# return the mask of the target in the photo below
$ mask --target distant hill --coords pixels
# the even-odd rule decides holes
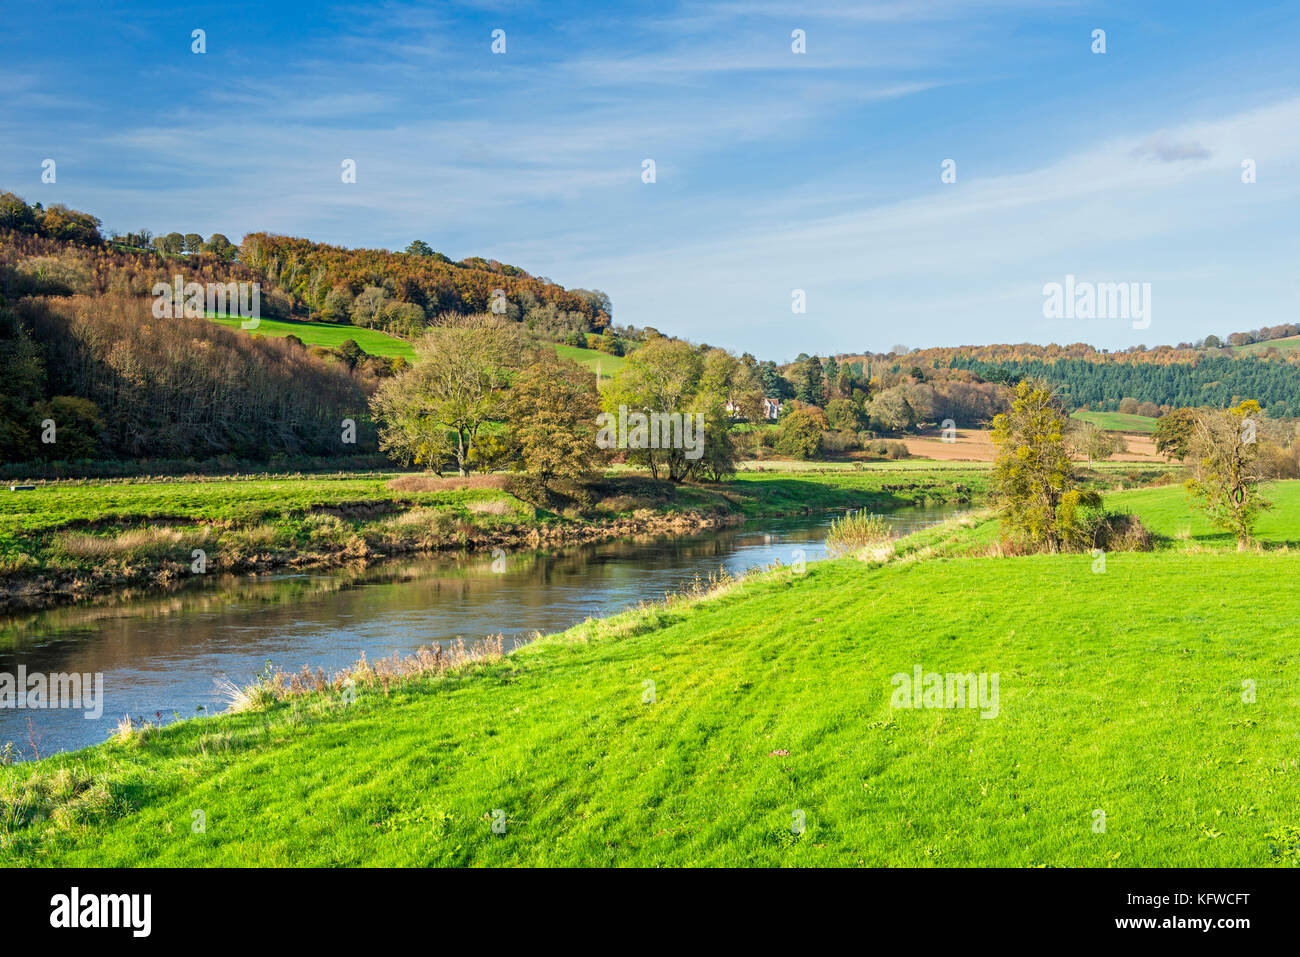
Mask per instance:
[[[1121,399],[1130,398],[1165,408],[1184,406],[1226,406],[1247,397],[1257,399],[1273,417],[1300,416],[1300,349],[1292,348],[1277,359],[1256,354],[1266,348],[1289,340],[1277,339],[1238,351],[1231,348],[1158,347],[1107,352],[1079,342],[1067,345],[1007,344],[930,348],[898,354],[850,354],[837,357],[841,363],[858,361],[877,369],[965,369],[988,381],[1015,381],[1027,377],[1042,378],[1060,388],[1074,407],[1086,405],[1097,411],[1116,411]]]
[[[1280,353],[1290,353],[1300,349],[1300,335],[1261,341],[1231,347],[1235,353],[1260,354],[1276,348]]]
[[[294,336],[308,346],[319,346],[336,350],[350,339],[369,355],[390,358],[401,358],[409,362],[415,360],[415,348],[411,342],[377,330],[359,328],[348,325],[290,320],[286,321],[261,319],[255,330],[248,330],[249,334],[276,337]],[[556,344],[555,349],[559,355],[573,360],[606,378],[614,376],[625,364],[625,359],[595,350]],[[243,320],[237,317],[210,316],[211,321],[240,331]]]
[[[492,312],[523,323],[535,332],[557,341],[603,331],[611,324],[609,297],[595,290],[570,290],[511,265],[475,258],[456,263],[437,253],[398,253],[374,249],[349,249],[298,238],[251,232],[239,246],[238,260],[279,288],[287,298],[287,310],[295,316],[379,329],[404,338],[414,338],[431,322],[447,314],[460,315]]]

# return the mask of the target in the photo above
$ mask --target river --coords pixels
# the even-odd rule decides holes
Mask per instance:
[[[482,553],[383,563],[369,568],[218,577],[179,590],[111,603],[68,607],[0,621],[0,676],[70,674],[103,675],[103,715],[88,719],[85,710],[0,707],[0,747],[10,740],[25,758],[102,743],[124,714],[165,722],[220,710],[226,703],[216,684],[221,678],[245,686],[270,663],[289,672],[306,665],[332,673],[357,661],[410,653],[422,645],[503,635],[509,648],[534,634],[561,631],[590,617],[610,614],[645,600],[654,600],[722,569],[735,575],[751,567],[825,558],[823,543],[830,517],[765,521],[693,536],[610,542],[493,557]],[[954,507],[900,509],[886,514],[900,534],[934,523],[957,511]]]

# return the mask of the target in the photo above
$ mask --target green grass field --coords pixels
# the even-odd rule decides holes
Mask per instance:
[[[0,770],[0,853],[22,865],[928,865],[1263,866],[1300,864],[1294,710],[1300,699],[1299,613],[1291,554],[1167,551],[1111,555],[1102,575],[1087,554],[864,564],[848,558],[769,574],[708,596],[648,607],[583,625],[462,673],[361,692],[353,705],[326,694],[290,699],[261,710],[176,724],[134,740]],[[891,709],[891,675],[927,671],[999,675],[997,716],[986,720],[976,709]],[[1174,528],[1180,488],[1115,493],[1153,525]],[[1300,511],[1279,508],[1272,543],[1300,541]],[[1275,498],[1293,504],[1300,483],[1291,483]],[[206,815],[205,833],[190,831],[195,809]],[[647,681],[654,682],[655,703],[642,703]],[[504,814],[505,833],[491,829],[496,811]]]
[[[376,330],[337,324],[260,319],[257,328],[247,331],[251,334],[278,337],[295,335],[307,345],[336,348],[349,339],[354,340],[367,354],[387,357],[401,357],[411,362],[414,358],[415,352],[411,343]],[[229,328],[240,329],[241,322],[246,321],[239,318],[225,318],[212,314],[207,317],[212,321]]]
[[[1234,353],[1262,353],[1271,348],[1277,348],[1280,352],[1287,353],[1300,348],[1300,336],[1289,337],[1244,345],[1231,347]]]
[[[12,492],[0,487],[0,555],[22,546],[30,550],[33,541],[44,532],[69,527],[129,528],[148,523],[198,523],[249,525],[323,507],[400,500],[424,505],[451,504],[473,498],[502,496],[500,492],[453,491],[398,493],[386,487],[391,475],[359,476],[218,477],[195,479],[123,481],[99,481],[44,483],[32,491]]]
[[[626,364],[626,358],[611,355],[595,350],[557,344],[555,348],[560,357],[572,359],[603,378],[615,376]]]
[[[1071,418],[1091,423],[1104,431],[1111,431],[1148,434],[1154,432],[1157,418],[1114,412],[1103,412],[1095,411],[1085,412],[1077,411],[1071,414]]]
[[[1131,512],[1139,516],[1148,529],[1161,538],[1176,545],[1186,542],[1216,547],[1234,547],[1234,539],[1229,533],[1213,529],[1202,512],[1190,507],[1188,493],[1179,485],[1154,488],[1134,489],[1111,493],[1105,497],[1106,504],[1118,510]],[[1263,494],[1274,506],[1259,516],[1256,535],[1265,543],[1286,544],[1300,549],[1300,481],[1271,482],[1263,487]]]
[[[338,324],[261,319],[256,329],[247,331],[251,334],[278,337],[295,335],[307,345],[337,348],[350,338],[368,354],[390,358],[399,357],[414,362],[415,352],[412,343],[377,330]],[[556,344],[555,349],[559,355],[573,360],[604,377],[616,375],[627,362],[624,358],[610,355],[594,350]],[[240,329],[243,319],[237,317],[229,318],[216,314],[207,314],[210,320],[228,328]]]

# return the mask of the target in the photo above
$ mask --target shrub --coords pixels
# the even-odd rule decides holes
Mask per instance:
[[[778,453],[801,459],[813,458],[822,452],[823,434],[826,424],[825,415],[818,409],[809,407],[797,409],[782,418],[779,424],[775,448]]]
[[[1121,552],[1128,551],[1151,551],[1153,547],[1153,536],[1137,516],[1126,513],[1100,513],[1091,517],[1089,522],[1092,546],[1107,551]]]
[[[826,547],[829,555],[837,556],[856,551],[864,547],[885,541],[892,537],[890,524],[881,515],[859,511],[849,513],[832,521],[826,539]]]
[[[824,451],[831,453],[840,453],[850,451],[861,447],[859,439],[855,432],[847,430],[832,430],[823,431],[822,438],[822,447]]]

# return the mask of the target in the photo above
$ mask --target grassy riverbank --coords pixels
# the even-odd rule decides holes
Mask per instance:
[[[597,488],[590,505],[557,513],[539,509],[509,494],[504,476],[437,479],[422,475],[396,476],[389,474],[283,475],[48,482],[30,491],[0,491],[0,608],[37,608],[135,586],[170,584],[194,574],[195,549],[204,552],[204,574],[376,560],[387,556],[444,549],[515,548],[648,533],[698,530],[752,518],[802,514],[830,509],[976,501],[985,491],[985,469],[936,467],[898,469],[877,468],[747,472],[721,484],[676,486],[625,471],[611,476]]]
[[[1300,864],[1293,721],[1300,660],[1293,647],[1300,611],[1292,597],[1294,550],[1300,542],[1299,482],[1272,488],[1279,505],[1260,552],[1221,551],[1213,533],[1167,520],[1187,502],[1177,486],[1108,496],[1172,535],[1150,554],[1112,554],[1099,575],[1089,554],[865,563],[848,559],[770,573],[698,595],[582,625],[511,654],[440,677],[362,683],[352,704],[337,692],[308,692],[241,713],[154,729],[84,752],[0,770],[0,854],[20,864],[356,865],[671,864],[1244,866]],[[891,675],[925,671],[999,674],[997,717],[971,709],[893,709]],[[941,535],[977,533],[955,521]]]

